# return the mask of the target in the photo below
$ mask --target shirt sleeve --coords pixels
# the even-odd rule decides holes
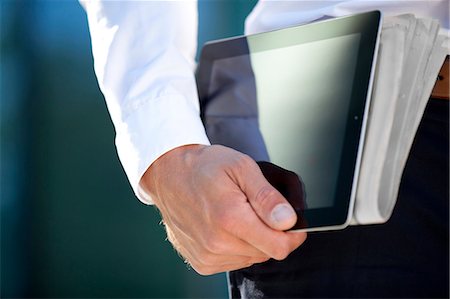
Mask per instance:
[[[164,153],[182,145],[193,144],[210,144],[199,116],[199,104],[194,74],[196,45],[197,41],[197,1],[114,1],[88,0],[80,1],[87,13],[92,45],[95,72],[116,131],[116,145],[119,157],[133,189],[139,199],[144,203],[151,204],[152,200],[139,186],[142,175],[153,162]]]
[[[447,32],[449,27],[449,0],[335,0],[322,0],[310,1],[308,0],[284,1],[260,0],[246,20],[245,29],[246,34],[251,34],[278,29],[290,26],[304,24],[326,17],[337,17],[344,16],[349,14],[373,10],[381,10],[385,16],[397,15],[408,13],[413,13],[416,17],[434,18],[440,21],[440,26]]]

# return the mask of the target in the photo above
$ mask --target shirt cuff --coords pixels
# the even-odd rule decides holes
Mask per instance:
[[[198,105],[194,105],[182,95],[178,94],[167,94],[143,104],[116,126],[116,145],[119,157],[133,189],[140,201],[146,204],[153,204],[151,197],[140,186],[140,182],[143,175],[151,164],[163,154],[173,149],[184,145],[193,144],[211,145],[206,135],[205,130],[199,115]]]

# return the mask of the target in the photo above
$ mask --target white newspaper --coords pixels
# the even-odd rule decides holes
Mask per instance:
[[[390,218],[395,205],[404,168],[417,130],[440,69],[446,56],[450,53],[448,36],[439,35],[439,24],[436,20],[428,19],[418,19],[413,14],[384,18],[381,35],[380,46],[372,100],[369,114],[368,125],[358,184],[353,220],[352,224],[361,224],[384,223]]]

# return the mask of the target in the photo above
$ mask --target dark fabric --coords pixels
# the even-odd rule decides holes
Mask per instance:
[[[265,263],[229,273],[230,285],[230,295],[234,298],[292,298],[329,297],[355,298],[406,297],[448,298],[449,294],[449,102],[444,100],[430,100],[415,138],[403,176],[399,192],[398,200],[391,219],[384,225],[359,226],[349,227],[341,231],[310,233],[306,242],[282,262],[271,260]]]

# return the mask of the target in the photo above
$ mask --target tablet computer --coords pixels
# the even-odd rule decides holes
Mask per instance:
[[[362,152],[381,24],[381,13],[376,11],[331,19],[269,32],[210,42],[203,46],[196,75],[202,115],[207,134],[212,144],[222,144],[247,154],[257,161],[268,161],[298,174],[304,183],[305,196],[301,211],[297,211],[299,220],[294,229],[308,231],[338,229],[348,225],[352,217],[359,166]]]

